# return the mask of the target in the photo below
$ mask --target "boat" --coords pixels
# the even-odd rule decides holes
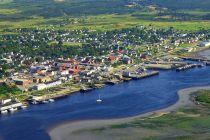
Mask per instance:
[[[205,62],[206,66],[210,66],[210,61],[207,61]]]
[[[46,100],[44,100],[43,99],[42,103],[46,104],[50,102]]]
[[[27,102],[23,102],[22,106],[19,108],[24,109],[28,107],[28,103]]]
[[[35,105],[39,103],[35,100],[34,99],[31,103]]]
[[[100,99],[100,95],[99,93],[99,98],[95,101],[99,103],[103,101]]]
[[[49,99],[49,102],[54,102],[56,100],[52,99]]]
[[[23,105],[22,104],[21,109],[24,109],[28,107],[27,105]]]
[[[7,114],[9,112],[7,110],[3,110],[2,109],[1,114]]]
[[[83,87],[80,91],[84,93],[84,92],[88,92],[94,89],[90,88]]]
[[[12,107],[8,109],[10,113],[15,112],[13,111],[17,111],[17,108],[12,108]]]

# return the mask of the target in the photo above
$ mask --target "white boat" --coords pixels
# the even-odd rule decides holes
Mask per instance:
[[[103,101],[100,99],[100,95],[99,93],[99,98],[95,101],[99,103]]]
[[[54,102],[56,100],[52,99],[49,99],[49,102]]]
[[[7,110],[3,110],[2,109],[1,114],[7,114],[9,112]]]
[[[11,112],[11,113],[18,110],[16,109],[18,108],[11,108],[13,107],[9,108],[9,112]]]
[[[36,104],[37,104],[39,103],[35,100],[34,99],[31,103],[35,105]]]
[[[45,100],[41,102],[45,104],[49,103],[49,101]]]
[[[21,108],[24,109],[28,107],[27,105],[22,105]]]

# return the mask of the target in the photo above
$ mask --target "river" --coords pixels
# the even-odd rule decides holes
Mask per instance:
[[[175,103],[178,99],[177,91],[181,89],[189,87],[198,86],[210,85],[210,67],[205,67],[201,68],[197,68],[182,72],[171,71],[161,71],[159,76],[156,76],[141,80],[132,81],[119,84],[120,85],[107,86],[104,88],[92,91],[85,94],[77,93],[66,98],[58,100],[56,102],[47,104],[39,105],[33,105],[28,108],[24,110],[21,110],[10,115],[5,115],[0,117],[0,139],[7,140],[49,140],[50,138],[47,133],[46,129],[54,125],[67,121],[72,121],[89,119],[118,118],[132,116],[148,112],[167,107]],[[97,98],[99,93],[104,101],[100,104],[96,103]]]

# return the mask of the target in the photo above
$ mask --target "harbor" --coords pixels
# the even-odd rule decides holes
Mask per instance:
[[[6,115],[0,116],[0,122],[1,136],[6,139],[13,140],[17,139],[25,140],[25,138],[32,140],[50,140],[50,138],[46,132],[46,130],[52,126],[65,122],[88,119],[119,118],[130,116],[133,116],[147,112],[150,112],[162,108],[169,106],[175,103],[178,99],[176,92],[181,89],[194,86],[198,86],[209,85],[210,73],[210,67],[204,67],[201,69],[190,69],[183,73],[178,73],[172,70],[166,71],[161,71],[157,77],[152,78],[148,78],[141,80],[133,80],[112,86],[108,85],[100,89],[91,91],[87,94],[73,94],[52,103],[37,105],[30,105],[27,109],[14,112],[11,116]],[[95,102],[97,101],[99,93],[103,102],[99,104]],[[18,133],[21,131],[26,133]],[[4,122],[6,118],[7,122]],[[39,135],[36,135],[38,131]],[[17,127],[21,125],[22,127]],[[30,130],[27,128],[30,127]]]
[[[51,103],[59,99],[67,98],[68,96],[73,94],[76,93],[90,93],[94,90],[97,89],[101,90],[101,88],[105,88],[106,86],[122,84],[122,83],[134,80],[139,80],[159,75],[161,71],[157,71],[157,69],[160,70],[169,70],[169,71],[174,69],[178,72],[185,71],[190,69],[204,67],[204,63],[207,67],[209,61],[199,61],[199,63],[188,63],[187,60],[189,59],[185,59],[185,61],[159,62],[154,62],[151,64],[146,64],[134,65],[126,69],[122,67],[121,71],[120,69],[116,69],[111,72],[109,76],[105,76],[101,78],[101,80],[94,83],[84,84],[79,85],[74,88],[72,88],[74,84],[72,83],[67,83],[66,82],[65,87],[59,86],[61,87],[57,87],[52,90],[51,89],[42,91],[39,93],[36,92],[31,94],[29,98],[26,100],[28,104],[32,105],[45,104]],[[10,112],[9,111],[8,107],[6,110],[2,110],[2,114],[6,114],[6,112]],[[16,108],[22,108],[20,107],[14,107],[16,111]],[[22,104],[22,102],[19,103]],[[67,86],[70,85],[72,86]]]

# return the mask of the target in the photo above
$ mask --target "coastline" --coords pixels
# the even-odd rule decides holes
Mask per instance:
[[[135,116],[131,117],[117,119],[113,119],[93,120],[86,120],[82,121],[70,122],[63,123],[47,130],[51,140],[64,140],[75,139],[74,135],[72,135],[73,132],[78,130],[85,129],[89,129],[93,128],[102,127],[106,125],[110,125],[122,123],[130,122],[130,121],[144,117],[148,117],[155,114],[163,114],[168,113],[172,111],[175,111],[181,107],[186,106],[193,106],[194,104],[190,99],[190,95],[194,92],[202,89],[206,89],[210,90],[210,86],[203,86],[201,87],[194,87],[182,89],[177,92],[179,98],[176,103],[168,107],[154,111],[153,111]]]

